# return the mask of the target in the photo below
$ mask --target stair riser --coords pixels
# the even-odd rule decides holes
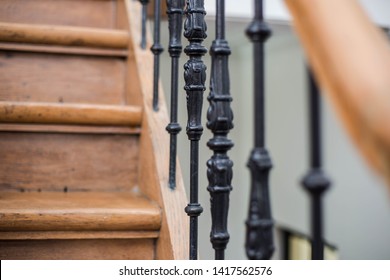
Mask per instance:
[[[75,103],[108,104],[123,104],[125,97],[125,74],[126,64],[125,60],[118,58],[80,57],[69,55],[26,53],[0,51],[0,101],[54,102]]]
[[[9,259],[16,260],[25,260],[34,259],[49,260],[62,259],[66,260],[75,259],[85,260],[92,259],[113,259],[111,260],[124,259],[129,260],[134,259],[141,260],[154,258],[154,239],[126,239],[124,240],[50,240],[0,241],[0,259],[5,260]]]
[[[119,191],[130,190],[136,185],[138,165],[138,135],[72,134],[59,134],[51,133],[47,134],[33,133],[10,133],[2,132],[0,136],[0,191],[7,191],[97,191]]]
[[[36,0],[32,1],[18,0],[2,0],[0,7],[0,19],[4,22],[12,22],[32,24],[41,24],[60,25],[77,26],[103,28],[117,28],[117,13],[124,12],[118,9],[116,1],[108,1],[85,0],[81,1],[67,0]]]

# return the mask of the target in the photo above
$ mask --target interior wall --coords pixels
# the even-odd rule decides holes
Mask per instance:
[[[300,185],[300,180],[308,169],[306,77],[303,52],[296,37],[288,25],[272,25],[274,33],[266,46],[266,121],[267,143],[274,165],[270,175],[270,184],[273,215],[276,223],[309,234],[309,198]],[[332,186],[324,201],[325,213],[325,239],[339,249],[341,259],[390,259],[390,196],[380,179],[370,171],[357,153],[325,101],[324,106],[324,158],[325,170],[332,180]],[[248,209],[249,189],[249,172],[246,165],[253,142],[252,73],[252,46],[243,33],[250,19],[230,20],[227,26],[227,36],[233,54],[229,57],[231,85],[231,93],[233,97],[234,128],[229,135],[235,145],[229,154],[234,162],[233,190],[231,194],[229,217],[229,230],[231,237],[226,254],[227,259],[245,259],[244,243],[245,239],[245,222]],[[208,88],[204,95],[203,116],[203,125],[205,129],[200,144],[200,201],[204,209],[199,219],[200,258],[205,259],[212,259],[214,255],[209,239],[209,234],[211,225],[209,195],[207,191],[206,162],[212,154],[205,143],[212,137],[205,125],[208,103],[205,97],[210,93]],[[184,83],[182,78],[179,88],[179,119],[183,129],[178,138],[178,152],[186,185],[189,186],[189,144],[185,131],[187,118]],[[162,70],[161,74],[166,98],[169,105],[170,71]],[[214,22],[208,17],[208,37],[204,44],[209,48],[214,37]],[[162,57],[161,69],[170,69],[170,60],[166,51]],[[163,23],[162,36],[164,46],[168,45],[167,23]],[[207,88],[209,82],[210,58],[207,54],[204,59],[207,66]],[[182,54],[181,65],[188,59]],[[183,39],[184,45],[188,43]]]

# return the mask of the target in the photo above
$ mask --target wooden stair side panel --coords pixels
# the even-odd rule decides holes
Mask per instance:
[[[153,200],[158,202],[163,212],[163,216],[160,233],[156,246],[156,259],[188,259],[189,220],[184,210],[187,203],[183,180],[179,164],[177,166],[176,180],[177,184],[175,190],[171,190],[168,186],[169,137],[165,129],[169,121],[167,109],[162,88],[160,84],[159,111],[155,112],[152,107],[152,99],[153,85],[151,81],[153,76],[153,58],[147,46],[147,50],[142,50],[139,45],[141,41],[140,35],[141,13],[141,7],[138,2],[130,0],[125,0],[126,8],[128,12],[130,35],[131,40],[129,48],[134,55],[134,62],[138,71],[136,78],[140,84],[143,101],[143,121],[140,142],[139,186],[142,192]],[[150,44],[150,38],[148,38],[148,47]]]
[[[124,104],[125,72],[126,60],[119,58],[89,57],[81,57],[73,55],[64,55],[31,53],[7,51],[0,51],[0,101],[71,103],[112,104]]]
[[[0,11],[0,17],[1,21],[15,23],[36,24],[59,25],[90,27],[101,28],[116,28],[116,19],[117,1],[104,0],[100,1],[92,0],[82,0],[84,1],[73,0],[1,0]]]
[[[0,191],[117,191],[129,191],[137,185],[137,178],[139,154],[139,135],[87,134],[33,133],[15,132],[2,132],[0,136]]]

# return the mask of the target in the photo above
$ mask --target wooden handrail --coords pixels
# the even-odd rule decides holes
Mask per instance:
[[[333,104],[352,138],[371,165],[390,181],[390,46],[381,30],[373,25],[356,0],[285,0],[294,19],[294,24],[318,80]]]
[[[67,124],[90,125],[102,125],[125,126],[140,126],[142,117],[142,108],[138,106],[126,106],[104,105],[80,104],[66,104],[22,102],[0,102],[0,123],[29,123],[52,124]]]
[[[0,22],[0,41],[7,42],[29,43],[36,44],[49,44],[67,46],[84,46],[102,48],[109,48],[120,49],[127,48],[129,41],[129,36],[126,31],[79,27],[61,26],[36,25]]]

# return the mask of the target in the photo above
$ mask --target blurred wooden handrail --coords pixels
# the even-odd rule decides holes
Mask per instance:
[[[370,164],[390,182],[390,45],[382,31],[373,24],[360,6],[357,0],[285,0],[292,15],[295,28],[306,52],[309,61],[324,92],[330,100],[350,135]]]

